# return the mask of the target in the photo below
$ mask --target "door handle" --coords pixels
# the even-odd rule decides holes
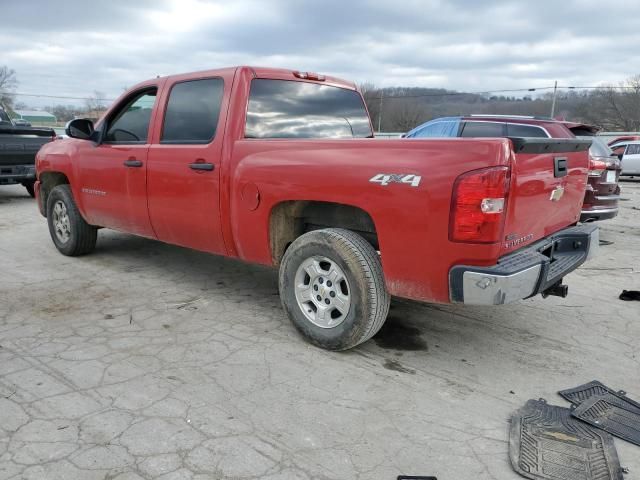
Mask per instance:
[[[127,160],[123,162],[124,166],[129,167],[141,167],[143,164],[143,162],[138,160],[134,158],[130,158]]]
[[[188,166],[193,170],[202,171],[213,171],[215,167],[214,164],[210,163],[202,162],[194,162],[196,163],[192,163]]]

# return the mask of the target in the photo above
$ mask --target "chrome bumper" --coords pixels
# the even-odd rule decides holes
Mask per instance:
[[[598,226],[588,224],[565,229],[531,245],[502,258],[493,267],[454,266],[449,273],[451,302],[478,305],[495,305],[511,303],[541,293],[559,283],[564,276],[577,268],[595,255],[599,244],[599,235]]]

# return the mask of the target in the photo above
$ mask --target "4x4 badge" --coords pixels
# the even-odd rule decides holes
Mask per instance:
[[[378,173],[368,181],[374,183],[379,183],[385,187],[391,183],[399,183],[408,184],[414,187],[418,187],[421,181],[421,176],[413,174],[388,174]]]

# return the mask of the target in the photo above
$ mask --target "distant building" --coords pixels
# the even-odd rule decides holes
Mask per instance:
[[[30,110],[14,110],[14,119],[22,119],[27,121],[33,124],[47,124],[56,123],[57,121],[56,117],[52,114],[48,112],[44,111]]]
[[[84,112],[81,114],[76,115],[75,118],[83,118],[92,120],[93,122],[97,122],[102,116],[105,113],[106,109],[102,109],[100,110],[92,110]]]

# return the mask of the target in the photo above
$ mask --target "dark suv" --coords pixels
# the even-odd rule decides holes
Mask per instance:
[[[584,201],[580,220],[584,222],[614,218],[617,214],[620,191],[618,184],[621,168],[621,163],[602,139],[594,136],[597,131],[595,127],[579,123],[556,120],[544,117],[491,115],[469,115],[456,117],[444,117],[432,120],[417,127],[406,134],[404,138],[480,137],[520,137],[563,138],[586,137],[593,140],[590,150],[590,167]]]

